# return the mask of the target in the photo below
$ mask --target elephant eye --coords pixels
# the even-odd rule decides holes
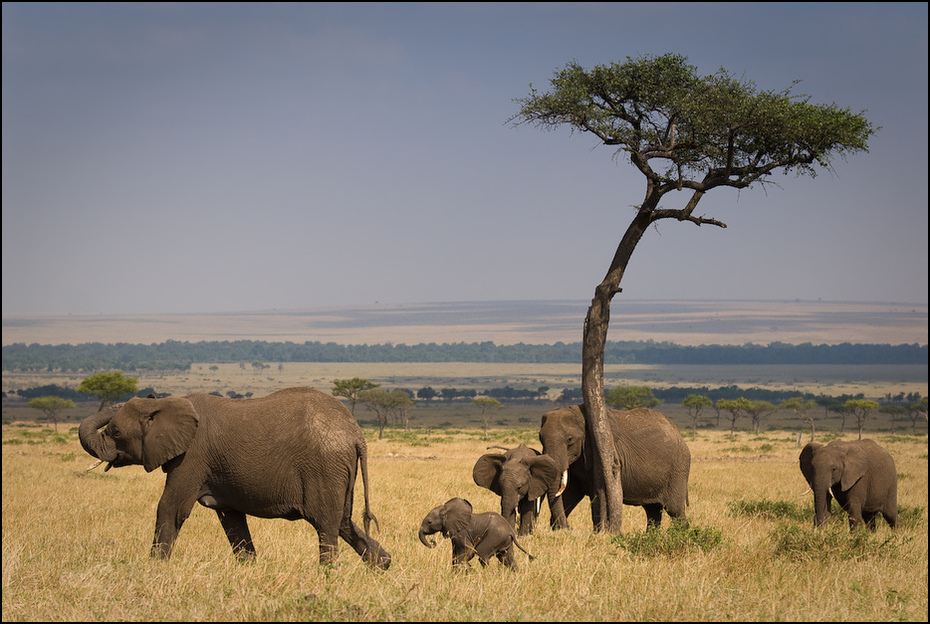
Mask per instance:
[[[116,426],[112,426],[109,431],[110,436],[114,438],[119,438],[121,434],[120,430]]]

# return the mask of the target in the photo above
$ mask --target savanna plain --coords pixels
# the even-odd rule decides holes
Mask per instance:
[[[589,503],[583,501],[570,516],[571,529],[550,531],[545,504],[535,533],[520,540],[536,559],[516,551],[517,570],[505,569],[495,560],[485,569],[474,560],[467,571],[452,571],[450,541],[428,550],[417,540],[418,525],[429,510],[457,495],[472,501],[476,511],[499,511],[499,497],[472,482],[472,466],[492,446],[514,447],[522,442],[539,449],[539,417],[555,403],[507,404],[496,412],[487,431],[474,405],[417,402],[407,427],[390,425],[380,438],[371,413],[355,408],[368,443],[372,509],[380,523],[371,532],[394,559],[388,571],[372,570],[341,540],[335,565],[320,567],[315,529],[303,521],[248,519],[259,556],[249,564],[236,561],[213,511],[197,505],[182,529],[171,560],[149,558],[157,505],[165,475],[138,467],[87,471],[93,460],[77,442],[76,421],[97,408],[88,404],[66,412],[56,426],[34,422],[41,414],[22,405],[4,403],[2,434],[2,615],[4,621],[684,621],[928,621],[928,443],[926,420],[914,430],[900,420],[893,431],[883,415],[868,422],[864,436],[873,438],[893,455],[898,473],[899,527],[893,531],[881,520],[876,531],[848,532],[845,514],[836,509],[827,529],[813,529],[813,498],[798,468],[799,432],[805,441],[811,434],[794,415],[777,412],[754,434],[747,419],[738,422],[734,437],[711,409],[693,432],[685,410],[672,404],[658,407],[679,426],[691,451],[689,527],[674,527],[666,516],[660,531],[646,533],[644,511],[625,505],[622,534],[592,531]],[[187,372],[139,375],[139,385],[174,394],[196,391],[265,394],[290,385],[309,385],[328,392],[334,379],[360,376],[391,387],[420,388],[550,387],[553,392],[580,385],[578,365],[370,364],[347,365],[286,363],[258,371],[247,365],[195,363]],[[622,384],[764,387],[832,395],[864,393],[869,398],[902,392],[927,394],[927,367],[615,367],[606,369],[605,385]],[[51,383],[76,387],[82,377],[57,373],[5,374],[3,391]],[[857,438],[854,428],[820,412],[815,420],[817,441]],[[361,524],[362,481],[356,485],[355,521]]]
[[[510,448],[524,442],[539,449],[539,417],[554,404],[504,406],[486,433],[473,406],[435,403],[413,409],[410,427],[389,426],[381,439],[370,415],[356,408],[368,441],[372,509],[381,524],[373,533],[394,558],[389,571],[372,571],[341,541],[336,565],[320,567],[315,531],[308,523],[249,518],[259,557],[245,564],[236,561],[213,511],[197,506],[183,528],[170,561],[149,558],[156,506],[165,481],[162,472],[146,473],[142,467],[86,471],[92,460],[77,441],[75,415],[54,427],[17,418],[20,408],[3,407],[3,620],[64,621],[174,620],[435,621],[805,620],[809,621],[928,620],[928,446],[925,423],[915,435],[900,424],[896,433],[878,426],[868,433],[894,456],[899,478],[900,526],[894,531],[881,521],[876,532],[848,533],[843,512],[837,512],[826,530],[813,529],[812,497],[798,467],[800,423],[782,414],[755,434],[742,422],[732,440],[724,423],[717,427],[708,415],[694,433],[674,406],[661,406],[681,428],[692,454],[688,529],[670,528],[667,516],[659,533],[646,534],[644,511],[626,505],[621,536],[592,531],[589,505],[585,501],[570,515],[571,530],[550,531],[545,505],[537,532],[521,540],[534,560],[517,551],[518,570],[505,569],[496,560],[484,569],[475,560],[467,571],[452,571],[450,541],[440,539],[437,549],[426,549],[417,539],[418,524],[430,509],[457,495],[470,500],[477,511],[499,510],[499,498],[472,482],[473,463],[494,444]],[[233,387],[261,395],[287,385],[312,385],[327,391],[330,378],[348,371],[308,369],[293,363],[260,375],[233,365],[196,364],[184,375],[140,379],[140,384],[175,393]],[[490,383],[475,372],[458,383],[408,369],[385,385]],[[840,433],[838,421],[818,420],[817,440],[855,439],[855,432]],[[529,383],[558,383],[567,379],[547,370],[530,371]],[[360,521],[362,482],[356,486],[356,521]],[[495,370],[489,380],[507,380],[508,370]]]

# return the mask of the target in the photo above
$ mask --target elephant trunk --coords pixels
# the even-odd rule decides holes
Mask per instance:
[[[418,533],[419,540],[426,546],[433,549],[436,545],[436,541],[433,539],[428,539],[426,535],[433,535],[426,527],[421,526],[421,527]]]
[[[812,487],[814,495],[815,526],[822,526],[828,522],[831,514],[830,509],[832,498],[829,484],[816,484]]]
[[[516,527],[516,518],[518,505],[521,497],[516,491],[505,491],[501,498],[501,515],[507,520],[511,527]]]
[[[80,424],[78,433],[81,444],[86,452],[104,462],[112,462],[116,457],[116,449],[99,430],[108,424],[121,405],[119,403],[85,418]]]

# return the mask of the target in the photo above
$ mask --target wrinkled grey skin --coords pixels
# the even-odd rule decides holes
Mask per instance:
[[[658,411],[646,408],[625,411],[609,409],[609,424],[620,464],[624,504],[643,507],[647,516],[647,529],[658,528],[661,523],[663,509],[673,518],[685,521],[688,502],[688,483],[691,459],[690,452],[675,424]],[[553,458],[567,482],[560,497],[549,496],[552,528],[568,528],[567,517],[584,496],[594,495],[592,464],[585,456],[585,434],[584,405],[553,409],[543,415],[539,436],[545,453]],[[593,517],[594,528],[599,525],[599,518]],[[597,505],[592,505],[592,514],[596,514]]]
[[[473,478],[476,484],[493,492],[501,497],[501,515],[515,528],[518,511],[520,519],[518,536],[531,534],[535,525],[542,497],[549,493],[552,497],[557,494],[560,473],[554,459],[524,444],[503,453],[488,453],[478,459],[473,469]]]
[[[884,449],[872,440],[864,439],[856,441],[845,441],[835,440],[825,445],[812,442],[806,445],[799,456],[800,470],[814,493],[815,526],[821,526],[828,522],[833,496],[848,514],[849,526],[852,531],[865,522],[871,530],[875,530],[877,515],[882,515],[893,529],[897,523],[897,475],[894,460]]]
[[[443,536],[451,539],[453,546],[453,569],[463,565],[477,555],[482,566],[486,566],[491,558],[496,556],[502,564],[515,570],[519,567],[514,559],[514,544],[526,554],[531,561],[535,558],[518,542],[515,532],[508,522],[497,512],[474,513],[470,502],[461,498],[453,498],[443,505],[433,508],[422,521],[418,534],[419,539],[425,546],[432,548],[436,546],[435,540],[426,538],[440,531]]]
[[[370,513],[366,444],[360,428],[348,409],[334,397],[309,388],[290,388],[256,399],[231,399],[203,393],[164,398],[135,398],[86,418],[79,427],[79,438],[86,451],[111,466],[141,465],[149,472],[161,467],[168,477],[158,506],[152,556],[169,557],[179,531],[196,502],[215,510],[234,552],[243,559],[255,556],[255,550],[245,516],[307,520],[318,532],[320,563],[335,562],[339,536],[370,565],[387,570],[391,557],[369,534]],[[364,533],[352,520],[355,481],[360,464],[364,490]]]

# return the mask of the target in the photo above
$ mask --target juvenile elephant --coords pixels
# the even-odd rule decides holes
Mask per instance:
[[[799,459],[800,469],[814,493],[815,525],[820,526],[828,522],[833,496],[847,513],[851,531],[865,522],[871,530],[876,530],[876,517],[881,514],[893,529],[897,523],[897,475],[894,460],[884,449],[871,439],[853,441],[835,440],[825,445],[811,442],[802,449]]]
[[[628,411],[609,410],[609,424],[619,461],[624,504],[643,507],[647,516],[647,528],[660,527],[663,508],[673,518],[685,520],[688,502],[688,484],[691,457],[690,452],[675,424],[657,410],[639,408]],[[568,528],[567,517],[584,496],[594,496],[592,462],[585,460],[585,414],[583,404],[551,410],[543,415],[539,436],[543,446],[543,452],[554,459],[562,475],[564,490],[560,496],[550,496],[551,526],[555,528]],[[598,517],[593,517],[594,527],[599,526]],[[596,514],[596,506],[592,506],[592,514]]]
[[[535,559],[518,541],[511,525],[498,512],[487,512],[474,514],[471,502],[461,498],[452,498],[443,505],[433,508],[422,521],[418,534],[420,541],[430,549],[436,546],[435,540],[426,537],[441,531],[442,535],[451,539],[453,547],[453,567],[457,567],[465,564],[477,555],[482,566],[486,566],[492,556],[496,556],[502,564],[516,570],[518,566],[514,559],[514,544],[527,555],[530,560]]]
[[[520,519],[518,535],[527,535],[533,531],[540,506],[541,498],[548,493],[554,497],[557,493],[559,470],[553,459],[526,445],[522,444],[515,448],[507,450],[503,453],[488,453],[478,459],[473,469],[473,479],[476,484],[490,490],[501,497],[501,514],[513,528],[516,524],[516,519],[518,512]]]
[[[370,510],[366,444],[360,428],[348,409],[334,397],[309,388],[288,388],[257,399],[230,399],[200,392],[183,397],[135,398],[86,418],[79,427],[79,438],[86,451],[111,467],[141,464],[149,473],[159,467],[167,474],[164,490],[158,505],[152,556],[169,557],[179,531],[196,502],[215,510],[234,552],[242,558],[256,555],[245,516],[307,520],[318,532],[320,563],[334,562],[340,536],[369,564],[387,570],[392,557],[369,535],[370,520],[376,520]],[[364,533],[352,520],[354,489],[359,465],[364,487]]]

